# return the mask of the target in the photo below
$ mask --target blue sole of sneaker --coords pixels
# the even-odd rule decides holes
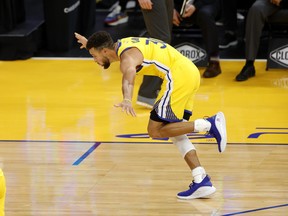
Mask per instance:
[[[226,122],[225,117],[223,112],[219,112],[216,114],[216,118],[215,125],[220,134],[221,138],[220,146],[219,144],[218,147],[219,152],[224,152],[226,148],[227,142],[227,137],[226,126]]]
[[[216,192],[216,188],[213,186],[205,186],[201,187],[192,194],[193,195],[187,196],[181,196],[177,195],[177,198],[185,200],[187,200],[201,198],[207,198],[211,195]]]

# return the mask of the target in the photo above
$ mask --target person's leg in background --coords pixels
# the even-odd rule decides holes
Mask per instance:
[[[245,54],[246,62],[240,73],[236,77],[236,81],[244,81],[251,77],[255,76],[254,62],[257,56],[260,42],[260,38],[262,33],[262,30],[268,17],[277,12],[281,8],[265,0],[256,0],[254,4],[251,7],[248,12],[246,23],[245,37],[246,41],[245,48]]]
[[[222,0],[222,12],[224,29],[224,33],[223,37],[221,37],[219,44],[219,48],[224,49],[231,47],[229,46],[234,46],[238,44],[236,31],[237,29],[237,0]]]
[[[219,10],[219,5],[217,1],[215,1],[215,3],[205,5],[198,10],[196,10],[194,14],[191,16],[192,22],[197,24],[201,29],[203,36],[204,43],[206,47],[205,48],[208,55],[208,60],[209,62],[207,67],[203,74],[203,77],[208,78],[210,78],[215,77],[221,73],[221,69],[219,59],[219,51],[218,32],[217,25],[216,27],[215,20],[216,16]]]
[[[144,18],[146,28],[149,36],[153,38],[159,39],[167,43],[171,44],[171,35],[173,23],[173,14],[174,4],[173,0],[156,0],[158,1],[153,1],[152,10],[148,10],[142,9],[142,13]],[[137,100],[137,104],[150,108],[152,108],[161,86],[162,82],[160,78],[153,76],[144,76],[141,85],[139,89]]]
[[[6,190],[6,186],[5,177],[1,168],[0,169],[0,216],[4,216],[5,214],[5,204]]]

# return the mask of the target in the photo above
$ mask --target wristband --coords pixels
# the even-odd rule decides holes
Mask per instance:
[[[123,101],[127,101],[131,103],[133,102],[129,99],[124,98]]]

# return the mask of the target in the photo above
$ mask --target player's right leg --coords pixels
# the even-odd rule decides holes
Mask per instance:
[[[227,142],[227,141],[226,122],[225,117],[223,112],[218,112],[217,114],[213,116],[206,119],[208,121],[211,123],[211,127],[208,133],[213,136],[216,140],[218,145],[218,148],[219,152],[224,152],[226,148]]]

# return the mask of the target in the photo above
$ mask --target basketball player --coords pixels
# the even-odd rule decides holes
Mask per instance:
[[[2,170],[0,166],[0,216],[4,216],[5,215],[4,208],[5,204],[6,188],[5,178]]]
[[[180,199],[190,199],[206,197],[214,193],[216,190],[205,170],[201,165],[197,156],[195,147],[190,141],[186,134],[193,132],[207,132],[217,140],[219,152],[224,152],[227,143],[225,118],[223,113],[219,112],[215,115],[206,119],[198,119],[193,122],[187,122],[192,114],[193,102],[194,97],[200,85],[200,74],[196,66],[188,59],[171,46],[159,40],[148,38],[131,37],[120,39],[114,43],[109,33],[103,31],[99,31],[90,36],[88,40],[81,35],[74,33],[82,48],[86,48],[94,59],[94,61],[105,69],[109,67],[111,62],[120,61],[120,69],[123,75],[122,80],[122,85],[123,101],[115,105],[120,108],[129,115],[136,116],[136,114],[131,103],[135,77],[137,73],[146,75],[159,76],[163,81],[161,89],[151,112],[148,127],[148,133],[151,138],[162,138],[169,137],[177,147],[190,168],[192,173],[193,181],[189,186],[188,190],[178,193],[177,197]]]

